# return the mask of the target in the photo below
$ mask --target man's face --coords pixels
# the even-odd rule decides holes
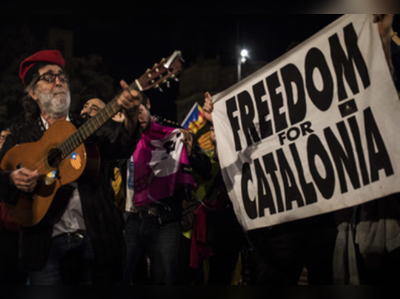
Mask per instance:
[[[31,98],[38,102],[40,109],[49,115],[54,118],[59,118],[68,114],[71,102],[71,98],[69,89],[68,82],[63,74],[63,70],[57,65],[46,65],[39,70],[39,78],[34,87],[30,92]],[[59,75],[55,77],[53,82],[50,82],[46,79],[48,75]]]
[[[147,130],[150,126],[152,121],[152,117],[150,112],[147,108],[147,107],[142,104],[141,104],[139,108],[139,112],[138,119],[140,125],[143,131]]]
[[[81,112],[81,115],[85,114],[90,116],[92,117],[98,113],[99,111],[105,107],[105,103],[101,100],[97,98],[93,98],[95,99],[91,99],[86,102]]]
[[[10,131],[7,131],[3,130],[2,132],[1,130],[0,137],[0,149],[1,149],[4,143],[6,138],[10,133]]]

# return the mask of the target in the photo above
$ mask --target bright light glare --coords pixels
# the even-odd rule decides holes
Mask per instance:
[[[248,57],[248,51],[245,49],[244,48],[241,52],[241,56],[244,57]]]

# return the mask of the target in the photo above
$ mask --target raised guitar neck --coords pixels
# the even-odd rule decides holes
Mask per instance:
[[[61,152],[62,160],[66,157],[89,138],[93,134],[98,130],[117,113],[122,109],[117,103],[118,95],[111,101],[102,109],[94,116],[90,118],[74,133],[71,136],[58,146],[58,148]],[[130,88],[135,89],[139,89],[136,83],[134,81],[130,86]]]
[[[122,109],[117,102],[119,94],[93,117],[87,120],[78,130],[62,143],[58,147],[61,153],[62,159],[66,157],[89,138],[94,133],[99,129],[117,113]],[[154,65],[151,69],[149,69],[138,79],[129,86],[131,89],[135,89],[141,92],[153,88],[160,88],[160,84],[164,83],[168,83],[168,79],[172,78],[176,79],[175,75],[181,71],[181,51],[175,51],[172,55],[167,58],[162,59],[159,63]]]

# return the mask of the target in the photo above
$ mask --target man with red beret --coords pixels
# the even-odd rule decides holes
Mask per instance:
[[[98,146],[101,157],[101,168],[98,176],[90,181],[74,182],[59,189],[53,201],[64,202],[52,217],[46,217],[38,224],[32,227],[21,227],[20,249],[23,265],[29,272],[30,284],[114,284],[120,282],[123,271],[124,254],[123,227],[123,220],[109,195],[107,179],[104,169],[107,160],[126,158],[132,154],[141,135],[140,127],[137,123],[138,108],[141,101],[140,93],[129,88],[125,81],[121,81],[122,92],[118,98],[118,104],[125,116],[125,121],[111,131],[104,125],[89,138]],[[69,114],[71,100],[68,77],[65,71],[65,62],[60,52],[53,50],[43,50],[25,59],[20,66],[20,77],[27,93],[27,102],[30,106],[28,113],[30,117],[21,125],[11,126],[11,132],[0,152],[0,162],[8,150],[18,144],[34,142],[40,140],[47,129],[58,120],[66,120],[76,124],[78,120]],[[22,168],[11,172],[0,169],[0,200],[11,202],[19,197],[20,192],[32,192],[37,184],[39,174],[38,170]]]

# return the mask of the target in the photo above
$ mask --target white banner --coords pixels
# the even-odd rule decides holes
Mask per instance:
[[[373,24],[373,15],[345,15],[288,53],[227,90],[213,97],[215,106],[213,114],[219,156],[225,182],[237,216],[245,230],[250,230],[321,214],[353,206],[400,191],[399,176],[400,168],[400,103],[386,62],[376,24]]]

